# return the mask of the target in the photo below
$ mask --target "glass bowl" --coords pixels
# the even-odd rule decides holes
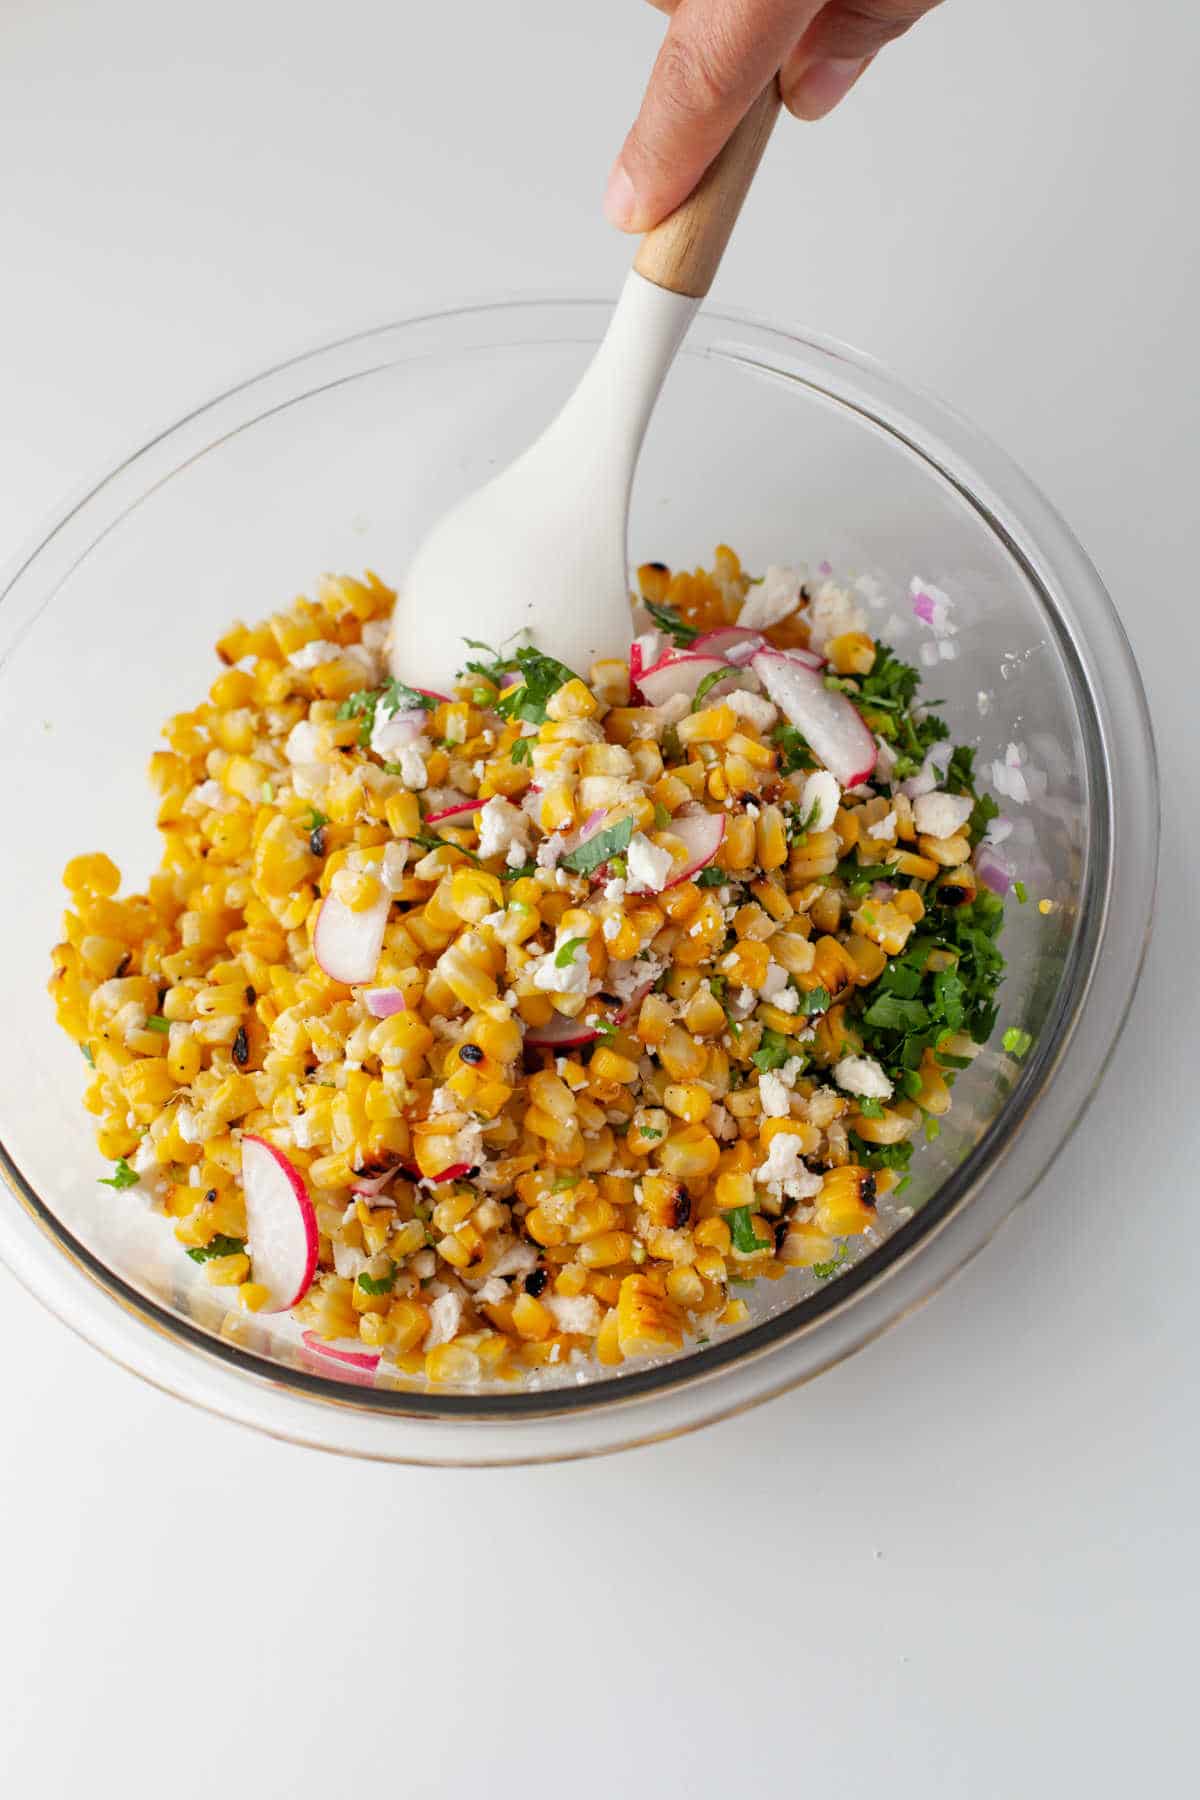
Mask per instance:
[[[6,773],[6,1011],[0,1041],[0,1255],[26,1286],[89,1341],[156,1384],[241,1422],[308,1444],[394,1461],[489,1464],[583,1456],[688,1430],[800,1383],[880,1333],[969,1259],[1045,1171],[1094,1093],[1132,996],[1152,914],[1158,823],[1153,747],[1142,688],[1124,635],[1097,575],[1061,520],[1012,463],[956,416],[846,348],[712,310],[698,317],[650,427],[632,502],[630,557],[695,565],[727,540],[750,566],[806,558],[871,587],[873,626],[914,657],[923,632],[907,598],[914,574],[955,599],[960,656],[938,664],[933,684],[957,739],[978,744],[983,765],[1017,742],[1033,775],[1011,844],[1033,899],[1011,909],[1002,942],[1009,965],[997,1038],[960,1081],[946,1128],[914,1158],[914,1183],[866,1258],[823,1284],[807,1274],[753,1288],[749,1323],[660,1364],[564,1369],[540,1387],[467,1392],[353,1385],[305,1356],[292,1321],[233,1314],[137,1196],[100,1188],[78,1050],[55,1028],[45,986],[63,904],[60,873],[68,854],[105,847],[136,889],[158,859],[144,765],[166,715],[195,703],[214,671],[211,642],[232,618],[254,619],[308,589],[319,572],[375,570],[397,579],[429,522],[529,442],[576,381],[608,319],[606,302],[539,300],[473,306],[403,321],[286,362],[195,412],[117,468],[59,518],[6,582],[0,619],[0,753]],[[1005,1027],[1029,1032],[1034,1045],[1022,1062],[998,1048]]]

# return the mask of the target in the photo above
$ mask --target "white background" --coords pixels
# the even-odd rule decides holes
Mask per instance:
[[[819,128],[782,125],[716,290],[720,299],[845,337],[951,400],[1012,451],[1066,513],[1113,590],[1146,674],[1164,767],[1165,838],[1159,931],[1139,1000],[1099,1105],[1040,1192],[951,1290],[876,1346],[803,1392],[699,1436],[601,1463],[502,1473],[433,1473],[354,1464],[286,1448],[189,1411],[106,1364],[0,1277],[0,1782],[13,1797],[400,1794],[753,1794],[995,1796],[1191,1791],[1200,1457],[1197,1452],[1196,1017],[1196,522],[1198,30],[1194,8],[1080,0],[954,0],[879,61],[841,114]],[[62,495],[211,392],[297,349],[442,299],[525,288],[616,291],[629,251],[599,220],[599,196],[661,27],[635,0],[507,0],[507,4],[275,0],[0,0],[0,560],[10,557]]]

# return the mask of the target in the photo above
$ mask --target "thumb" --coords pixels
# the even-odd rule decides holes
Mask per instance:
[[[785,63],[780,79],[784,104],[800,119],[815,120],[830,112],[846,94],[882,47],[907,31],[921,17],[938,4],[940,0],[831,0],[812,21]]]
[[[820,0],[798,6],[794,0],[678,0],[640,110],[610,176],[604,208],[611,223],[628,232],[643,232],[667,216],[686,198],[755,100],[779,69],[790,48],[818,8]]]

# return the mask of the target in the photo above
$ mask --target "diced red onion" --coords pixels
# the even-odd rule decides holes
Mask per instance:
[[[383,1019],[406,1010],[406,1002],[403,992],[397,988],[379,987],[364,989],[361,996],[368,1012],[375,1018]]]
[[[877,881],[872,884],[871,891],[872,897],[880,902],[889,901],[894,897],[896,890],[894,884],[884,881]]]
[[[921,590],[912,600],[912,610],[915,616],[932,625],[934,618],[934,602],[931,596]]]
[[[986,844],[981,844],[975,855],[975,868],[980,880],[991,890],[1001,896],[1007,895],[1013,883],[1014,872],[1006,860]]]

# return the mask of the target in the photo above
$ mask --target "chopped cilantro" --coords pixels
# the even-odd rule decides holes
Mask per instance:
[[[488,660],[470,659],[463,664],[465,671],[479,675],[494,688],[500,687],[505,672],[511,667],[512,658],[479,640],[463,638],[466,647],[484,652]],[[490,691],[480,704],[490,704],[493,697]]]
[[[390,1258],[388,1271],[380,1277],[372,1277],[364,1270],[357,1276],[357,1285],[366,1294],[376,1296],[391,1292],[395,1283],[397,1272],[396,1264]]]
[[[657,829],[666,829],[671,824],[672,816],[668,809],[660,802],[654,802],[654,822]]]
[[[330,823],[330,818],[314,806],[309,808],[309,817],[307,828],[310,833],[318,830]]]
[[[81,1054],[90,1067],[95,1068],[95,1062],[93,1053],[90,1044],[84,1043],[80,1045]]]
[[[1028,892],[1025,883],[1018,879],[1014,884],[1013,891],[1018,903],[1024,905],[1028,899]]]
[[[704,888],[721,886],[730,879],[728,872],[714,865],[710,865],[699,872],[694,878],[697,885]]]
[[[785,776],[794,772],[814,769],[818,766],[816,759],[803,736],[795,726],[781,722],[771,733],[771,740],[780,754],[780,774]]]
[[[556,1176],[551,1185],[551,1191],[557,1193],[568,1191],[577,1186],[580,1178],[577,1174],[568,1172]]]
[[[780,1068],[789,1060],[790,1052],[787,1039],[784,1035],[770,1028],[765,1028],[758,1048],[752,1054],[750,1060],[762,1073]]]
[[[162,1035],[169,1035],[170,1023],[166,1018],[156,1015],[145,1018],[145,1029]]]
[[[576,950],[587,943],[587,939],[583,937],[573,937],[564,942],[557,950],[554,959],[554,967],[564,969],[570,966],[574,960]]]
[[[627,848],[633,834],[634,824],[632,818],[625,818],[597,833],[560,858],[560,865],[578,874],[588,874]]]
[[[881,1099],[868,1096],[859,1096],[857,1103],[857,1110],[862,1117],[877,1119],[882,1117],[885,1109]]]
[[[506,718],[541,724],[547,719],[547,704],[554,694],[568,682],[578,679],[573,671],[560,662],[531,646],[526,646],[517,650],[513,659],[522,678],[518,684],[511,685],[502,692],[497,702],[496,711]]]
[[[514,868],[506,868],[501,871],[501,881],[513,881],[531,877],[536,873],[537,867],[536,863],[530,862]]]
[[[661,1129],[644,1126],[639,1126],[639,1135],[643,1138],[649,1140],[657,1140],[662,1138],[663,1132]]]
[[[749,1205],[727,1211],[723,1216],[730,1229],[733,1248],[740,1253],[752,1255],[771,1247],[771,1239],[759,1237],[754,1227],[753,1218]]]
[[[647,600],[643,602],[650,617],[659,628],[671,636],[677,647],[684,647],[691,644],[700,634],[698,629],[687,624],[675,608],[665,604]]]
[[[512,745],[510,752],[510,759],[513,763],[529,765],[531,762],[533,738],[523,736],[517,738]]]
[[[114,1164],[114,1175],[109,1178],[99,1178],[100,1184],[110,1186],[117,1192],[138,1184],[140,1178],[137,1172],[132,1169],[124,1158],[118,1158]]]
[[[192,1261],[202,1264],[215,1259],[243,1253],[245,1249],[245,1241],[239,1238],[217,1233],[206,1245],[188,1249],[187,1254]]]
[[[1032,1035],[1023,1029],[1015,1027],[1009,1027],[1003,1034],[1002,1042],[1004,1050],[1015,1058],[1019,1059],[1023,1058],[1031,1047],[1033,1042]]]
[[[831,1003],[831,996],[828,990],[821,985],[811,990],[801,992],[799,1011],[804,1016],[811,1016],[823,1013],[829,1010]]]
[[[870,1144],[850,1130],[848,1139],[856,1163],[873,1171],[883,1169],[906,1170],[912,1157],[913,1145],[907,1140],[884,1146]]]
[[[811,1273],[819,1280],[824,1281],[833,1277],[849,1261],[850,1255],[849,1247],[843,1242],[838,1244],[833,1258],[811,1265]]]

